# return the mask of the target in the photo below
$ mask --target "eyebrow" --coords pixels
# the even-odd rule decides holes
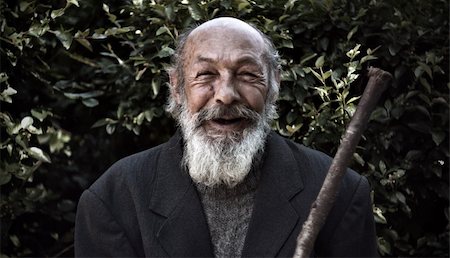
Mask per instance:
[[[203,56],[199,56],[196,58],[196,62],[194,63],[199,63],[203,62],[210,63],[216,63],[216,60],[212,58]]]

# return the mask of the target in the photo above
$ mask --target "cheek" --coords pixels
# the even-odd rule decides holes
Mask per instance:
[[[264,109],[266,99],[267,95],[267,91],[268,90],[255,87],[246,87],[241,90],[241,95],[245,100],[246,104],[248,104],[251,108],[261,114]]]
[[[193,114],[199,112],[202,108],[206,106],[209,101],[212,97],[212,93],[210,89],[206,88],[196,88],[194,89],[186,90],[186,95],[187,103],[189,111]]]

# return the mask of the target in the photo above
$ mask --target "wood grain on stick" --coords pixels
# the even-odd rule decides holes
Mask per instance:
[[[354,114],[345,132],[328,172],[321,189],[316,199],[313,203],[308,217],[297,239],[297,246],[293,257],[298,258],[309,257],[313,249],[316,237],[324,224],[329,213],[334,203],[342,180],[341,180],[346,171],[353,154],[362,134],[366,127],[371,114],[377,103],[381,95],[390,83],[392,79],[392,74],[377,68],[368,68],[368,82]]]

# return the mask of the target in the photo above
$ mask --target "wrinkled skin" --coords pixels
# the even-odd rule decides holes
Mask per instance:
[[[192,31],[187,40],[184,50],[184,62],[183,66],[185,83],[184,90],[187,107],[190,113],[194,114],[205,108],[221,105],[227,107],[239,104],[243,105],[259,113],[264,111],[269,85],[267,76],[269,67],[264,62],[263,56],[266,50],[262,37],[254,28],[239,20],[232,18],[218,18],[203,24]],[[222,132],[226,134],[232,131],[241,132],[249,126],[249,122],[234,114],[227,114],[220,118],[205,121],[201,126],[207,131],[212,130]],[[182,98],[177,91],[173,90],[172,94],[178,104],[182,103]],[[175,71],[170,75],[171,85],[177,85],[177,77]]]

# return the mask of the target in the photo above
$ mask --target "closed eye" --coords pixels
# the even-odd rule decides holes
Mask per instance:
[[[257,75],[253,73],[249,72],[245,72],[240,74],[244,76],[257,77]]]
[[[213,72],[211,71],[202,71],[197,73],[196,78],[207,78],[217,75]]]
[[[261,77],[257,74],[252,72],[242,72],[238,74],[238,77],[245,81],[253,81],[258,79]]]

